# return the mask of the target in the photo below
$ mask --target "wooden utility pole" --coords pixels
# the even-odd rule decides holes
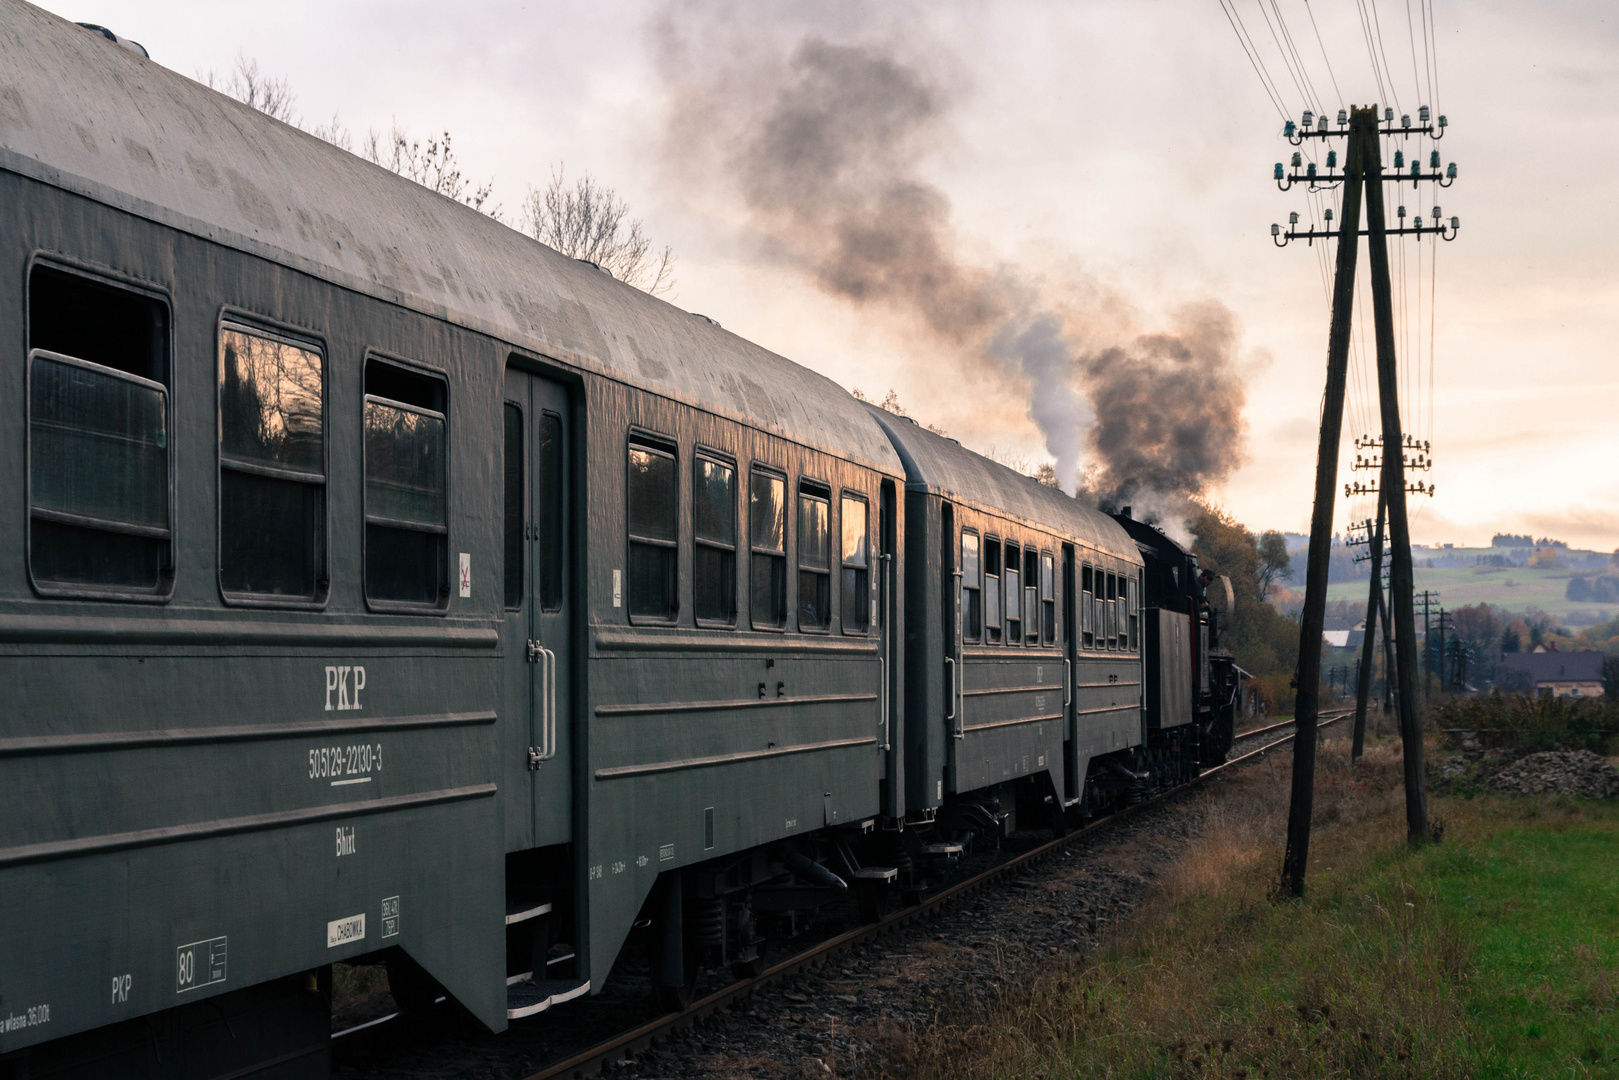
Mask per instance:
[[[1313,162],[1305,170],[1300,152],[1293,155],[1291,174],[1278,162],[1273,175],[1282,191],[1295,183],[1343,185],[1338,233],[1329,227],[1299,229],[1299,214],[1292,213],[1285,235],[1280,225],[1271,225],[1272,241],[1282,247],[1294,239],[1338,239],[1326,387],[1323,402],[1304,609],[1301,620],[1299,664],[1296,677],[1294,762],[1283,883],[1294,896],[1302,895],[1310,831],[1319,700],[1320,656],[1340,437],[1362,196],[1366,205],[1382,432],[1381,491],[1391,549],[1392,626],[1385,606],[1384,641],[1398,653],[1391,674],[1398,686],[1398,713],[1404,746],[1409,840],[1415,844],[1428,836],[1420,724],[1416,706],[1412,560],[1406,507],[1405,444],[1400,419],[1387,240],[1388,233],[1455,239],[1460,219],[1452,216],[1447,228],[1435,209],[1432,223],[1386,229],[1382,184],[1431,181],[1445,188],[1457,177],[1454,162],[1441,173],[1437,151],[1431,157],[1429,174],[1414,160],[1409,173],[1383,175],[1379,140],[1383,135],[1443,137],[1446,118],[1430,125],[1428,106],[1420,107],[1417,127],[1405,116],[1396,128],[1392,108],[1385,112],[1389,127],[1380,131],[1375,107],[1338,112],[1338,131],[1329,131],[1327,118],[1305,111],[1300,127],[1288,120],[1283,133],[1296,146],[1310,139],[1347,137],[1344,172],[1335,172],[1334,154],[1328,154],[1324,173]]]
[[[1376,336],[1376,353],[1382,427],[1382,472],[1379,486],[1387,509],[1391,547],[1390,580],[1390,604],[1395,633],[1397,696],[1404,751],[1404,774],[1409,843],[1419,844],[1430,835],[1426,800],[1421,721],[1417,704],[1415,674],[1417,669],[1414,636],[1414,579],[1407,512],[1403,433],[1398,394],[1398,378],[1383,195],[1381,157],[1374,110],[1367,113],[1372,123],[1362,135],[1368,174],[1378,179],[1366,182],[1369,260]]]
[[[1370,538],[1369,561],[1371,565],[1370,586],[1361,655],[1352,746],[1352,759],[1359,759],[1364,749],[1366,715],[1372,678],[1372,661],[1375,654],[1377,620],[1381,609],[1381,573],[1385,516],[1383,500],[1380,492],[1375,529]]]
[[[1290,809],[1283,873],[1284,885],[1293,896],[1303,895],[1311,822],[1319,701],[1320,662],[1333,523],[1356,269],[1366,139],[1354,125],[1369,131],[1375,147],[1376,114],[1355,112],[1347,150],[1327,365],[1306,576],[1306,597],[1302,614],[1295,705],[1295,730]]]

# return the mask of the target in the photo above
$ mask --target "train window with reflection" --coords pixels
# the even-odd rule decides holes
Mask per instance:
[[[1114,651],[1119,647],[1118,636],[1118,616],[1119,612],[1118,595],[1118,579],[1116,573],[1110,572],[1106,574],[1106,598],[1105,611],[1108,637],[1107,648]]]
[[[509,610],[521,609],[525,588],[524,564],[526,548],[524,423],[522,409],[516,402],[504,402],[503,493],[503,573],[504,607]]]
[[[1039,557],[1036,549],[1030,548],[1024,552],[1024,598],[1023,609],[1026,622],[1025,636],[1027,645],[1036,646],[1041,643],[1040,628],[1040,605],[1038,589],[1039,579]]]
[[[1002,634],[1001,619],[1002,598],[1001,589],[1001,544],[996,537],[987,537],[984,546],[984,631],[986,644],[1000,644]]]
[[[402,365],[368,358],[364,371],[365,393],[363,406],[365,538],[365,596],[374,605],[443,608],[449,601],[446,453],[446,383],[442,378]]]
[[[1050,553],[1042,553],[1040,557],[1039,580],[1040,615],[1042,639],[1049,645],[1056,644],[1058,640],[1057,634],[1054,559]]]
[[[1090,649],[1095,647],[1095,633],[1094,629],[1095,605],[1093,582],[1093,569],[1089,564],[1082,567],[1080,584],[1081,598],[1079,607],[1081,642],[1083,648]]]
[[[979,535],[975,532],[963,529],[961,535],[961,549],[962,591],[961,601],[962,635],[965,640],[975,642],[981,638],[983,613],[981,606],[982,566]]]
[[[1128,619],[1128,648],[1133,651],[1139,651],[1141,647],[1139,631],[1138,578],[1133,577],[1126,579],[1127,590],[1126,609]]]
[[[825,631],[831,627],[831,571],[829,555],[830,525],[830,489],[824,485],[808,481],[800,481],[798,498],[798,576],[797,583],[798,625],[800,630]]]
[[[844,633],[866,633],[871,621],[870,568],[870,545],[868,503],[863,499],[846,494],[841,497],[839,520],[841,536],[841,623]]]
[[[1004,580],[1006,589],[1005,606],[1005,639],[1008,644],[1022,644],[1022,617],[1021,558],[1020,549],[1008,541],[1004,548]]]
[[[219,416],[219,578],[222,592],[231,601],[276,604],[318,604],[324,600],[328,586],[326,562],[326,469],[324,357],[314,344],[239,325],[225,324],[220,329],[218,402]]]
[[[35,587],[45,594],[161,599],[173,586],[169,373],[169,308],[158,297],[41,264],[30,271],[27,381],[29,520],[29,564]]]
[[[763,629],[783,629],[786,624],[786,563],[785,540],[786,529],[785,478],[779,475],[755,469],[750,475],[750,619],[753,627]]]
[[[693,597],[695,618],[700,624],[733,625],[736,612],[736,520],[737,512],[736,471],[734,465],[700,453],[694,458],[692,509],[694,542],[693,561]]]
[[[629,539],[628,612],[632,619],[673,621],[678,615],[677,576],[677,503],[675,446],[635,436],[628,446],[628,535]]]

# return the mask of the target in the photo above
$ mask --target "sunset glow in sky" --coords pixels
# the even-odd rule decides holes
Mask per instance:
[[[675,302],[876,399],[892,388],[909,411],[979,449],[1041,462],[1049,451],[1028,411],[1029,385],[1005,371],[964,383],[905,315],[819,286],[740,196],[726,141],[807,40],[866,48],[918,73],[937,91],[938,112],[911,150],[916,177],[937,194],[955,258],[986,273],[1008,275],[1064,310],[1093,344],[1168,329],[1190,305],[1221,304],[1236,316],[1235,360],[1246,386],[1244,462],[1209,494],[1252,528],[1307,529],[1327,337],[1326,268],[1318,247],[1273,247],[1268,226],[1311,207],[1302,191],[1278,192],[1270,169],[1290,156],[1279,117],[1217,0],[1152,3],[734,4],[447,4],[288,0],[274,5],[49,0],[48,9],[143,42],[157,62],[183,74],[228,73],[241,53],[290,83],[307,126],[337,118],[357,136],[395,121],[420,136],[448,129],[463,168],[511,211],[562,162],[618,188],[655,240],[677,252]],[[1397,327],[1409,375],[1406,428],[1433,442],[1435,498],[1412,501],[1415,541],[1481,545],[1496,531],[1544,533],[1605,551],[1619,546],[1619,208],[1611,192],[1619,166],[1619,28],[1607,4],[1436,3],[1433,19],[1438,88],[1432,91],[1417,1],[1370,0],[1399,113],[1435,104],[1451,123],[1439,150],[1461,176],[1437,201],[1462,224],[1455,243],[1405,243],[1406,314]],[[1276,0],[1320,105],[1383,104],[1355,0]],[[1307,105],[1255,0],[1232,0],[1293,118]],[[1343,464],[1375,410],[1367,369],[1355,368]],[[1434,195],[1405,186],[1385,200],[1428,218]],[[692,115],[692,84],[738,88]],[[1369,504],[1340,500],[1337,521],[1367,516]],[[1363,290],[1355,312],[1371,345],[1370,296]]]

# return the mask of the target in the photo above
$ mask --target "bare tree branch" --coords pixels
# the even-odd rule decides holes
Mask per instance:
[[[296,127],[303,127],[295,109],[296,99],[285,77],[272,77],[261,74],[257,61],[239,52],[236,58],[234,70],[227,80],[211,71],[199,74],[199,81],[275,119]]]
[[[368,132],[361,155],[375,163],[428,188],[500,220],[503,214],[500,206],[486,207],[492,193],[492,181],[475,187],[464,178],[453,150],[451,134],[447,130],[437,137],[429,137],[425,145],[405,131],[395,119],[386,140],[375,130]]]
[[[639,219],[627,220],[628,207],[615,190],[599,183],[588,172],[570,185],[566,179],[564,166],[555,167],[550,183],[542,190],[530,187],[520,215],[520,227],[535,238],[568,256],[595,264],[619,280],[658,296],[672,290],[674,257],[669,247],[654,251]]]

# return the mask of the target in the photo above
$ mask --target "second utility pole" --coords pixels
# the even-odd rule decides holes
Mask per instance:
[[[1390,603],[1396,653],[1397,700],[1404,753],[1404,775],[1409,843],[1418,844],[1427,838],[1430,830],[1426,806],[1422,721],[1417,707],[1413,601],[1414,579],[1406,501],[1404,441],[1398,396],[1398,378],[1384,207],[1381,160],[1375,110],[1356,110],[1352,115],[1363,123],[1359,136],[1364,146],[1365,173],[1377,179],[1365,182],[1368,232],[1368,250],[1376,335],[1376,351],[1382,432],[1382,470],[1379,487],[1387,509],[1390,546]]]

